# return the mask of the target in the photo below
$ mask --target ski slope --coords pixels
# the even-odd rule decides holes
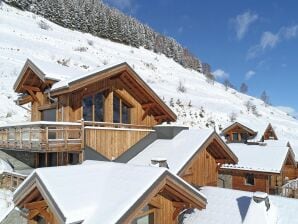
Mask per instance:
[[[27,58],[36,59],[59,66],[58,61],[66,61],[65,64],[71,68],[85,73],[107,65],[127,61],[136,71],[157,93],[173,110],[179,117],[176,123],[195,127],[206,128],[206,123],[210,128],[214,127],[218,130],[231,123],[230,117],[232,113],[236,114],[236,121],[250,123],[250,129],[259,130],[271,122],[276,131],[279,138],[294,140],[298,139],[298,121],[279,109],[269,106],[265,106],[261,100],[238,92],[232,89],[225,90],[224,86],[217,82],[213,84],[207,83],[204,75],[192,70],[186,69],[167,57],[142,48],[139,49],[96,37],[91,35],[70,30],[61,27],[31,13],[19,10],[2,3],[0,11],[0,99],[2,105],[0,109],[0,124],[25,121],[29,119],[27,111],[15,105],[13,101],[16,97],[13,91],[12,87],[24,63]],[[257,116],[247,110],[244,104],[249,100],[256,106],[259,115]],[[43,29],[39,26],[42,21],[49,25],[49,29]],[[185,88],[185,92],[177,91],[180,82]]]

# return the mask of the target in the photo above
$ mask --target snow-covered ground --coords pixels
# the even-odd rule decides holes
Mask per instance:
[[[13,100],[16,96],[13,92],[12,86],[16,78],[27,58],[36,58],[42,61],[59,65],[58,61],[62,62],[73,69],[77,69],[85,73],[106,65],[125,61],[129,63],[137,72],[158,94],[174,111],[178,116],[178,123],[202,128],[208,125],[211,129],[213,122],[217,128],[230,124],[231,113],[236,114],[236,119],[240,122],[249,122],[251,129],[258,130],[270,121],[279,134],[277,137],[295,140],[298,136],[298,121],[288,115],[284,112],[271,106],[265,107],[262,101],[253,97],[242,94],[232,89],[226,91],[224,86],[218,83],[213,84],[207,83],[203,75],[192,70],[186,69],[163,55],[159,55],[142,48],[138,49],[95,37],[91,35],[65,29],[31,13],[21,11],[3,4],[0,10],[0,101],[2,105],[0,109],[0,123],[8,123],[28,120],[27,112],[14,104]],[[257,107],[257,115],[247,111],[244,104],[249,100]],[[48,30],[40,28],[40,20],[45,22],[50,26]],[[178,91],[179,81],[185,88],[185,92]]]

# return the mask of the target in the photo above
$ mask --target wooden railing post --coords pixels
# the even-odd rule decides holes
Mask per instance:
[[[81,119],[81,149],[84,149],[85,145],[85,139],[84,124],[84,119]]]
[[[45,140],[46,150],[50,149],[49,148],[49,139],[48,141],[49,137],[49,128],[47,125],[45,128]]]

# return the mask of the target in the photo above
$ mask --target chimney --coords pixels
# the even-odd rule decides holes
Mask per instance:
[[[169,168],[167,163],[167,159],[166,158],[156,157],[157,158],[152,158],[151,161],[151,165],[158,167],[160,167]]]
[[[270,204],[268,194],[264,192],[256,192],[253,194],[253,198],[254,202],[259,203],[260,203],[264,202],[266,207],[266,211],[268,211],[270,208]]]
[[[278,213],[277,209],[274,205],[270,203],[269,198],[267,193],[261,192],[255,192],[252,197],[251,201],[244,219],[243,224],[254,224],[258,223],[267,224],[272,224],[277,223],[278,217]]]

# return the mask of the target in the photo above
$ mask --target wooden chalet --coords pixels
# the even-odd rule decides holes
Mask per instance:
[[[218,186],[218,171],[221,165],[225,163],[235,164],[239,161],[236,156],[224,142],[218,134],[212,130],[201,130],[184,128],[184,129],[175,132],[175,134],[167,137],[162,136],[144,149],[128,161],[129,164],[143,165],[154,164],[161,162],[161,166],[166,163],[166,167],[171,171],[181,177],[193,186]],[[159,126],[158,131],[163,133],[167,130],[175,129],[175,127],[167,126]]]
[[[108,224],[123,223],[173,224],[178,222],[178,217],[181,211],[190,208],[195,208],[199,210],[206,208],[206,198],[194,188],[178,177],[165,169],[159,169],[154,167],[142,166],[136,166],[111,162],[91,162],[86,164],[78,165],[36,169],[15,192],[14,197],[14,203],[28,219],[29,223],[82,223],[86,224],[91,223],[104,223]],[[12,218],[8,216],[5,221],[8,222]]]
[[[14,86],[14,91],[20,95],[16,101],[17,105],[31,104],[31,121],[19,124],[11,124],[0,127],[0,148],[8,153],[21,155],[26,152],[26,158],[30,156],[30,166],[34,168],[41,167],[55,166],[81,163],[85,158],[85,149],[92,153],[96,153],[106,160],[114,160],[143,138],[152,133],[152,127],[163,122],[176,121],[176,116],[169,108],[127,63],[123,63],[103,68],[93,72],[83,75],[62,65],[49,65],[37,60],[32,61],[28,59],[25,64]],[[63,79],[60,77],[68,77]]]
[[[235,144],[229,144],[230,147],[239,159],[238,164],[233,165],[231,164],[225,164],[220,168],[220,172],[225,178],[225,187],[226,187],[238,190],[251,191],[253,192],[260,191],[272,194],[280,194],[282,190],[283,185],[287,183],[289,180],[296,179],[298,173],[294,154],[292,150],[286,146],[281,147],[279,146],[253,145]]]
[[[244,143],[248,143],[248,144],[253,142],[257,143],[258,142],[264,142],[264,140],[278,140],[277,136],[271,124],[270,123],[262,130],[256,131],[251,129],[243,124],[239,123],[240,122],[236,122],[234,123],[223,130],[222,131],[222,136],[224,136],[228,144],[229,143],[237,143],[241,142]]]

